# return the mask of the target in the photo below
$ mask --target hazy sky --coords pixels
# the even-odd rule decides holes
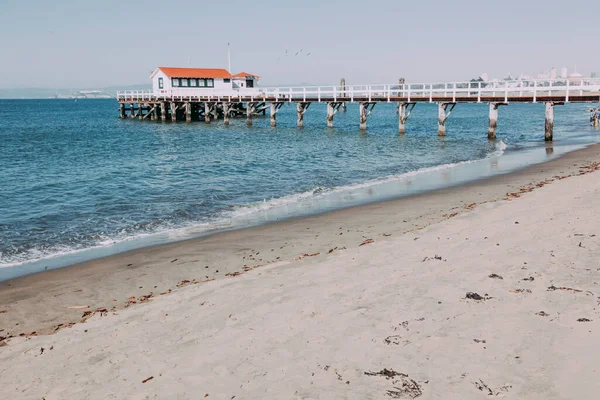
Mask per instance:
[[[0,87],[44,87],[48,88],[95,87],[149,83],[149,73],[157,66],[190,66],[227,68],[227,42],[231,43],[233,72],[244,71],[262,75],[262,86],[290,83],[335,84],[343,75],[349,84],[396,82],[400,76],[411,82],[461,80],[479,76],[482,71],[494,76],[517,75],[521,72],[536,73],[555,67],[567,66],[585,74],[600,70],[599,29],[600,7],[596,1],[478,0],[456,1],[346,0],[333,1],[319,0],[263,0],[251,1],[165,0],[102,0],[96,1],[0,0]]]

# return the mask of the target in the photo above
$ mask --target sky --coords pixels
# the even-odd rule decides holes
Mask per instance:
[[[232,73],[243,71],[261,75],[261,86],[300,84],[336,84],[344,76],[348,84],[394,83],[402,76],[409,82],[435,82],[467,80],[486,72],[492,77],[536,73],[565,66],[587,75],[600,71],[597,24],[600,12],[597,2],[576,0],[564,1],[510,0],[496,1],[476,0],[456,1],[352,0],[269,0],[243,1],[173,0],[116,1],[0,0],[0,88],[89,88],[150,83],[149,74],[158,66],[227,68],[227,42],[231,47]]]

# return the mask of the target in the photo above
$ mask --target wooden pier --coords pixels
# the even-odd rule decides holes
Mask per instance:
[[[304,126],[304,116],[312,103],[323,103],[327,105],[326,126],[333,127],[334,116],[340,109],[345,110],[346,103],[359,103],[359,129],[366,129],[368,117],[377,103],[397,103],[398,132],[404,135],[408,118],[417,103],[438,103],[438,135],[446,135],[446,123],[456,105],[460,103],[489,103],[488,139],[495,139],[500,106],[515,103],[545,103],[545,141],[553,140],[554,106],[571,102],[584,103],[600,103],[600,79],[577,78],[564,80],[527,80],[492,82],[467,82],[373,85],[359,85],[347,86],[343,78],[338,86],[248,88],[232,90],[215,90],[199,92],[192,89],[157,94],[151,91],[121,91],[117,93],[121,118],[148,119],[156,121],[203,121],[207,123],[221,118],[228,125],[230,117],[245,117],[248,125],[252,125],[252,117],[259,114],[265,115],[269,109],[271,126],[276,126],[278,112],[284,103],[297,103],[297,126]]]

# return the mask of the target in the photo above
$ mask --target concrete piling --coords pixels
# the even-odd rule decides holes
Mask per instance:
[[[498,117],[498,110],[499,104],[497,103],[489,103],[489,118],[488,135],[488,139],[492,140],[496,138],[497,125]]]
[[[253,116],[255,112],[256,103],[248,102],[246,108],[246,117],[247,117],[246,121],[246,125],[248,126],[252,126],[253,124]]]
[[[205,108],[204,115],[204,122],[208,124],[212,123],[211,122],[211,107],[210,103],[206,102],[204,104],[204,110]]]
[[[277,107],[276,103],[271,103],[270,106],[270,123],[271,127],[276,127],[277,123],[276,117],[277,111]]]
[[[190,123],[192,119],[191,113],[192,109],[192,106],[190,102],[189,102],[185,103],[185,105],[186,122],[189,123]]]
[[[303,127],[304,115],[311,103],[305,102],[298,102],[297,105],[297,126],[299,127]]]
[[[326,119],[328,128],[333,128],[333,122],[334,116],[339,110],[343,103],[337,102],[327,102],[327,114]]]
[[[270,124],[273,128],[277,126],[277,114],[283,105],[285,103],[281,102],[272,102],[270,105]]]
[[[361,102],[359,105],[359,116],[360,130],[366,130],[367,126],[367,118],[366,103]]]
[[[446,109],[445,104],[439,102],[438,107],[438,135],[441,136],[445,136],[446,134],[446,130],[445,123],[447,119],[446,113]]]
[[[171,120],[172,122],[176,122],[177,120],[177,107],[175,102],[171,102],[170,104],[171,114]]]
[[[329,102],[327,104],[327,113],[326,117],[327,125],[328,128],[333,128],[333,120],[335,112],[334,109],[333,103]]]
[[[230,124],[229,107],[229,103],[225,102],[224,101],[222,105],[223,109],[223,117],[224,125],[228,125]]]
[[[303,123],[304,111],[303,107],[301,103],[297,103],[297,126],[299,127],[303,127]]]
[[[161,102],[160,105],[161,117],[161,121],[165,122],[167,118],[167,111],[165,102]]]
[[[360,102],[359,105],[359,114],[360,130],[366,130],[367,128],[367,119],[368,117],[371,113],[376,103],[372,102]]]
[[[445,123],[449,117],[453,109],[454,109],[455,103],[438,103],[438,136],[446,136],[446,130]],[[448,110],[448,106],[451,108]]]
[[[407,120],[415,106],[416,103],[399,103],[398,106],[398,114],[399,122],[398,131],[401,135],[405,133],[405,125]]]
[[[550,102],[546,102],[545,105],[545,141],[553,141],[554,116],[554,103]]]
[[[340,88],[341,96],[342,98],[347,96],[347,91],[346,93],[347,88],[346,87],[346,83],[345,78],[341,78],[340,83]],[[347,108],[346,106],[346,102],[342,102],[341,108],[342,110],[342,112],[346,112]]]

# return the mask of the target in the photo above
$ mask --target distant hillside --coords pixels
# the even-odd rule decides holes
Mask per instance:
[[[62,97],[72,96],[81,91],[97,90],[105,93],[111,96],[115,96],[118,90],[147,90],[151,89],[151,85],[131,85],[129,86],[115,86],[95,88],[91,87],[83,88],[71,88],[67,89],[61,88],[54,88],[50,89],[46,88],[0,88],[0,99],[42,99]]]

